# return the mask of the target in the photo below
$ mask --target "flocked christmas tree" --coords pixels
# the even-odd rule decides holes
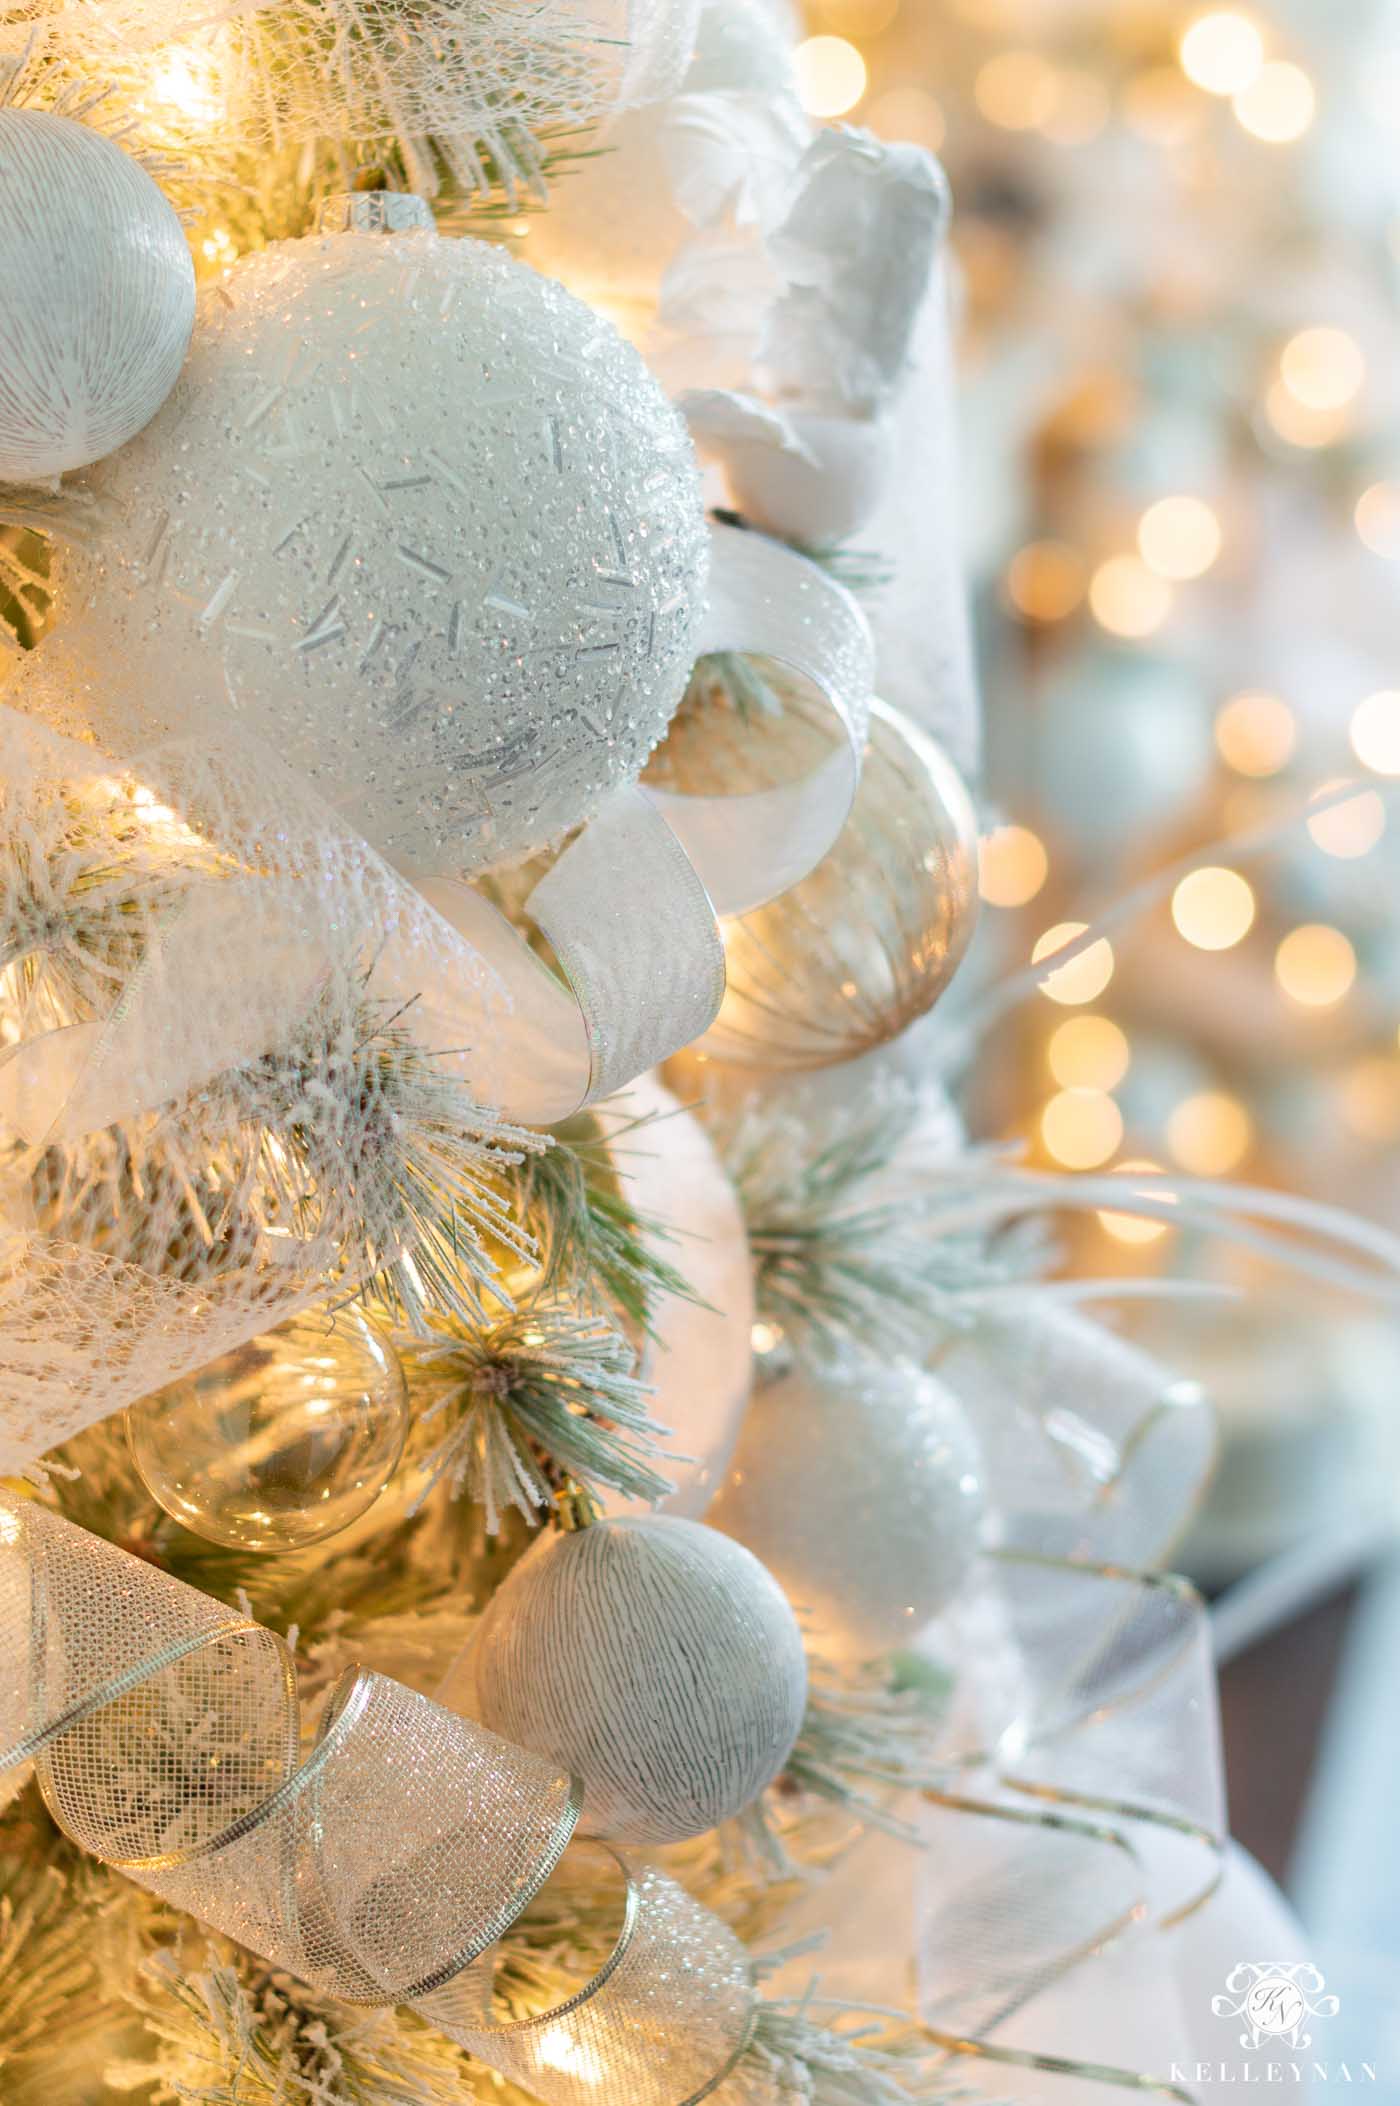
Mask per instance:
[[[10,86],[0,118],[0,414],[11,669],[0,719],[0,1637],[0,2076],[6,2101],[197,2100],[208,2106],[427,2106],[494,2097],[891,2105],[1024,2081],[1000,2023],[1117,1928],[1185,1913],[1212,1887],[1222,1819],[1201,1624],[1186,1592],[1148,1572],[1190,1509],[1210,1454],[1202,1397],[1062,1300],[1036,1222],[1089,1194],[968,1143],[939,1076],[925,1018],[960,963],[974,919],[976,721],[955,556],[943,177],[928,154],[804,117],[784,22],[755,0],[594,6],[509,0],[91,0],[0,9]],[[1245,1195],[1326,1251],[1255,1228],[1255,1242],[1370,1286],[1395,1275],[1384,1235]],[[1231,1227],[1229,1192],[1124,1188],[1124,1207]],[[888,1895],[880,1952],[840,1951],[852,1877]],[[834,1933],[828,1980],[811,1984],[810,1924]]]

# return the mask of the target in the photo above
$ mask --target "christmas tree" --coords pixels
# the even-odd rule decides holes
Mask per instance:
[[[978,736],[954,486],[946,180],[925,147],[813,122],[791,24],[758,0],[88,0],[0,9],[0,424],[8,673],[0,716],[0,1279],[0,2083],[6,2103],[199,2100],[206,2106],[441,2106],[467,2099],[884,2106],[1079,2079],[1141,2089],[1158,2048],[1090,2020],[1070,2047],[1034,2033],[1047,1991],[1133,1931],[1173,1977],[1226,1852],[1208,1647],[1196,1598],[1157,1567],[1200,1495],[1212,1438],[1201,1390],[1089,1317],[1054,1273],[1049,1219],[1103,1208],[1103,1186],[970,1141],[949,1086],[1047,974],[1042,960],[939,1008],[976,918]],[[1180,1220],[1371,1291],[1394,1292],[1393,1242],[1349,1215],[1156,1174],[1121,1180],[1124,1216]]]

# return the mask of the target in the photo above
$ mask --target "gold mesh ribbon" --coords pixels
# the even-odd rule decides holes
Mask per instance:
[[[144,1887],[326,1993],[359,2005],[412,2004],[465,2048],[557,2106],[595,2098],[601,2075],[635,2106],[677,2106],[709,2095],[734,2066],[749,2037],[756,2001],[747,1955],[729,1931],[663,1874],[624,1868],[625,1904],[616,1949],[594,1978],[560,2009],[510,2024],[497,2018],[492,1991],[495,1945],[554,1871],[575,1830],[582,1792],[566,1773],[381,1675],[352,1668],[332,1693],[310,1752],[301,1754],[294,1666],[281,1638],[26,1499],[0,1493],[0,1773],[31,1761],[52,1816],[74,1841]]]

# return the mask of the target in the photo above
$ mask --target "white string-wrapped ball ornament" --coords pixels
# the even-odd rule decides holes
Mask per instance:
[[[799,1363],[758,1389],[747,1413],[729,1475],[709,1513],[713,1525],[736,1536],[771,1568],[800,1615],[814,1651],[834,1663],[855,1664],[908,1644],[962,1586],[977,1552],[984,1502],[980,1451],[965,1412],[950,1390],[916,1365],[845,1352],[820,1368]]]
[[[0,107],[0,480],[40,480],[93,463],[139,434],[165,401],[181,370],[195,316],[195,279],[190,251],[176,213],[146,170],[110,139],[82,123],[37,109]]]
[[[659,1844],[696,1836],[742,1810],[780,1773],[792,1749],[806,1707],[806,1660],[801,1632],[782,1590],[750,1551],[703,1525],[663,1515],[611,1519],[539,1541],[497,1592],[485,1614],[471,1655],[478,1716],[493,1732],[564,1764],[585,1783],[582,1830],[622,1843]]]
[[[370,192],[345,202],[345,229],[270,247],[239,262],[203,301],[186,372],[158,420],[91,479],[101,501],[99,530],[61,566],[64,619],[36,676],[66,682],[76,708],[97,731],[198,732],[227,708],[304,773],[349,822],[400,865],[457,874],[526,857],[590,815],[611,788],[635,776],[668,723],[692,667],[691,626],[704,588],[707,541],[694,459],[685,427],[638,355],[607,321],[551,281],[483,242],[440,238],[420,200]]]

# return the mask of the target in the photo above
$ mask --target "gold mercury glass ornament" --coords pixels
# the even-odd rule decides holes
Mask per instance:
[[[821,1068],[846,1062],[895,1039],[937,1002],[968,946],[977,910],[975,813],[959,774],[936,741],[893,706],[875,699],[862,778],[849,818],[834,847],[809,875],[767,906],[723,924],[728,984],[720,1014],[694,1050],[714,1062],[783,1070]],[[697,793],[767,789],[807,765],[825,735],[805,690],[761,661],[703,660],[684,708],[648,772],[648,779]]]

